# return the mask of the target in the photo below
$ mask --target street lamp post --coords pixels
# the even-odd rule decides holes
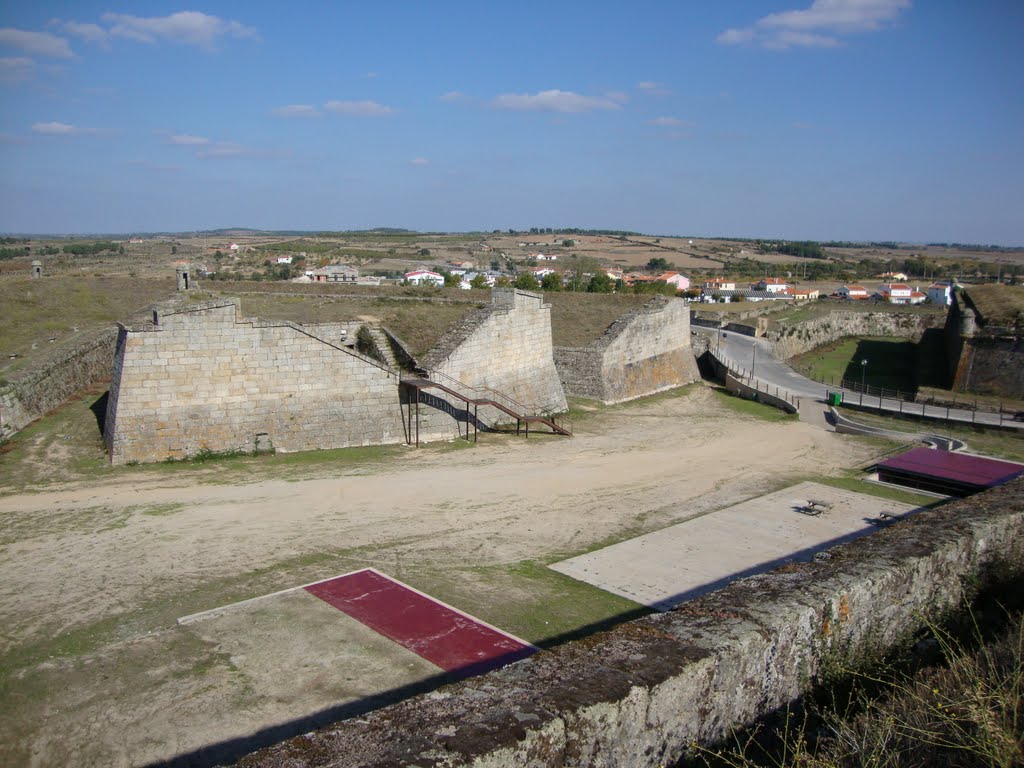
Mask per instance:
[[[863,398],[865,389],[866,371],[866,367],[868,363],[868,359],[861,359],[862,373],[862,385],[861,390],[860,403],[863,404]]]

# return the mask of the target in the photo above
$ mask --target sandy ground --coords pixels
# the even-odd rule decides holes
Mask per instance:
[[[303,480],[273,479],[241,486],[189,484],[166,476],[0,497],[0,658],[3,662],[0,762],[7,765],[137,765],[252,733],[327,708],[338,690],[260,690],[259,675],[248,675],[230,661],[233,650],[176,625],[177,617],[362,567],[373,566],[417,587],[416,574],[461,572],[530,560],[551,562],[658,529],[779,487],[787,476],[829,474],[867,459],[873,451],[865,444],[797,422],[767,422],[732,412],[708,388],[694,387],[687,394],[606,410],[578,424],[574,439],[485,437],[476,449],[441,453],[410,450],[402,458],[361,472]],[[484,618],[489,593],[483,584],[476,595],[481,604],[458,606]],[[494,600],[517,600],[515,582],[494,593]],[[368,691],[365,681],[352,680],[351,692]]]

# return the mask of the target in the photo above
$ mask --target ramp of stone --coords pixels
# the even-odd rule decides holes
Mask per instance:
[[[911,505],[810,482],[806,482],[549,566],[563,574],[662,611],[698,596],[722,588],[733,580],[770,570],[788,562],[811,560],[814,553],[844,541],[867,534],[914,509]],[[807,507],[812,499],[830,505],[817,510]]]
[[[449,672],[476,674],[494,669],[532,654],[537,649],[523,641],[475,619],[373,569],[366,569],[304,587],[306,591],[437,666]]]

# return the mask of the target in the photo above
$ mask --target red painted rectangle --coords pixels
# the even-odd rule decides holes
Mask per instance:
[[[535,648],[432,599],[378,572],[368,569],[304,587],[310,593],[446,671],[470,674],[478,674],[526,657],[534,652]]]

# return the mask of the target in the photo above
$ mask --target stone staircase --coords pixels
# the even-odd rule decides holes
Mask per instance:
[[[367,329],[372,340],[377,357],[388,367],[395,370],[399,370],[401,366],[399,361],[395,355],[391,344],[387,334],[381,327],[366,325]]]

